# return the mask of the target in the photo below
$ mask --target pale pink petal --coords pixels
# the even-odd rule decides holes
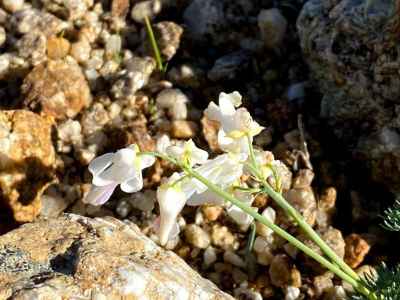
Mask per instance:
[[[108,201],[108,200],[111,196],[117,186],[118,185],[114,183],[106,186],[101,186],[101,187],[93,185],[91,190],[87,195],[85,198],[83,198],[82,202],[96,206],[99,206],[103,204]]]

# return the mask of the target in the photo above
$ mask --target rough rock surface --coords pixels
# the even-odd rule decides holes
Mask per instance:
[[[51,137],[51,122],[50,118],[42,117],[32,112],[21,110],[13,111],[1,111],[0,117],[0,207],[6,207],[11,209],[15,220],[19,222],[28,222],[33,220],[40,212],[40,197],[43,191],[52,180],[54,172],[53,167],[55,163],[55,155]]]
[[[44,114],[52,116],[58,119],[64,119],[68,117],[73,117],[79,113],[82,109],[90,104],[91,100],[90,90],[87,82],[79,66],[73,58],[69,57],[63,60],[48,61],[37,66],[26,77],[22,86],[22,91],[25,96],[24,105],[35,111],[39,111]]]
[[[399,112],[400,86],[400,75],[398,71],[400,65],[399,46],[398,41],[400,0],[380,1],[362,1],[352,0],[330,1],[310,0],[305,5],[297,22],[303,52],[324,96],[321,105],[321,116],[326,117],[336,134],[357,157],[366,161],[372,172],[372,178],[388,185],[392,191],[400,192],[400,136],[398,132],[400,128]]]
[[[18,229],[0,237],[0,298],[25,299],[215,299],[234,299],[222,292],[211,282],[202,278],[173,253],[160,248],[142,234],[137,226],[132,223],[125,223],[113,218],[98,218],[92,219],[70,214],[56,219],[44,220],[23,226]]]

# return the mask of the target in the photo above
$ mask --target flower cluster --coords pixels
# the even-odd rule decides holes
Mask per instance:
[[[205,112],[206,116],[220,124],[218,139],[219,146],[225,153],[210,159],[207,151],[198,148],[192,140],[172,143],[167,135],[159,138],[157,145],[157,153],[162,157],[166,157],[182,168],[182,172],[173,174],[160,185],[157,191],[157,198],[160,210],[160,217],[157,221],[160,244],[164,245],[180,231],[176,221],[179,214],[185,205],[195,206],[205,204],[225,205],[229,216],[241,226],[248,227],[254,219],[236,206],[225,203],[224,199],[214,194],[206,185],[190,175],[187,170],[192,170],[221,189],[227,191],[246,204],[250,206],[254,198],[251,193],[245,191],[247,187],[240,179],[246,172],[246,165],[249,161],[251,144],[254,136],[261,132],[263,128],[251,118],[250,114],[244,107],[238,108],[241,104],[241,96],[237,91],[230,94],[221,93],[219,99],[219,106],[212,101]],[[93,160],[88,167],[93,176],[93,188],[83,201],[95,205],[101,205],[107,201],[115,189],[119,184],[122,191],[130,193],[138,191],[143,187],[142,170],[152,165],[155,161],[154,156],[145,153],[141,153],[135,144],[116,152],[105,154]],[[265,178],[272,174],[271,169],[267,167],[267,161],[263,152],[257,151],[255,155],[256,162],[260,167]]]

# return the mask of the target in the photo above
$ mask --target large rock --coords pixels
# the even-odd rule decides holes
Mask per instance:
[[[67,57],[66,59],[50,61],[43,63],[35,67],[24,80],[22,87],[22,92],[25,96],[24,105],[35,111],[60,119],[71,118],[77,115],[82,109],[90,104],[91,100],[91,95],[89,87],[81,68],[73,58]]]
[[[211,282],[202,278],[174,253],[164,250],[142,234],[137,226],[129,222],[122,222],[112,218],[102,219],[98,218],[92,219],[74,215],[66,215],[57,219],[43,220],[39,222],[25,225],[0,237],[0,299],[11,298],[15,300],[30,299],[165,299],[234,299],[222,292]]]
[[[400,66],[399,45],[398,40],[400,15],[398,13],[400,6],[400,0],[379,1],[339,0],[332,1],[310,0],[305,5],[299,17],[297,25],[303,51],[312,73],[324,95],[321,105],[321,116],[326,118],[336,134],[353,153],[355,157],[365,160],[372,171],[373,178],[387,184],[393,192],[400,192],[400,116],[400,75],[398,71]]]
[[[54,172],[53,167],[55,163],[55,154],[51,138],[51,126],[52,122],[49,117],[41,117],[34,113],[23,110],[17,110],[13,111],[0,111],[0,207],[5,207],[11,209],[14,219],[19,222],[28,222],[33,220],[40,212],[40,197],[43,191],[53,179]]]

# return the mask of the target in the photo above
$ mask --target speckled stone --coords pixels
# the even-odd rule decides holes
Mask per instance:
[[[21,88],[25,97],[24,101],[24,105],[35,111],[60,119],[71,118],[78,114],[82,109],[90,104],[92,99],[88,84],[79,66],[75,60],[68,56],[65,60],[48,61],[37,66],[27,75]]]
[[[55,154],[51,138],[51,131],[52,121],[50,118],[42,117],[32,112],[23,110],[13,110],[9,111],[1,111],[0,116],[0,204],[10,208],[15,220],[19,222],[30,222],[39,214],[41,205],[40,197],[44,190],[53,179],[54,174]]]
[[[92,219],[70,214],[54,219],[44,220],[21,227],[0,237],[0,298],[25,299],[169,299],[234,299],[224,293],[209,281],[202,278],[174,253],[164,250],[142,234],[137,226],[129,222],[122,222],[111,217]]]

